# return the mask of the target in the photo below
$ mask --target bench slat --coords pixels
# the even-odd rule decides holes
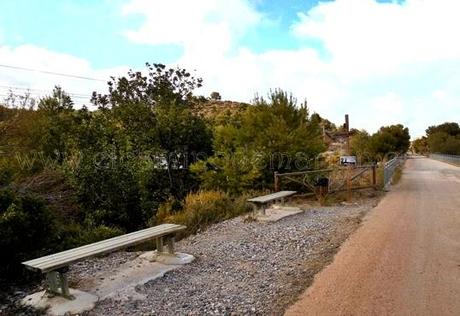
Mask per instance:
[[[25,263],[33,265],[42,262],[49,260],[58,259],[58,258],[67,256],[68,254],[72,254],[76,251],[83,251],[87,249],[90,249],[102,247],[112,244],[115,241],[123,240],[127,240],[131,238],[137,238],[146,234],[148,235],[158,233],[156,232],[175,226],[172,224],[165,224],[164,226],[162,225],[142,230],[104,240],[83,246],[76,248],[71,249],[54,254],[46,256],[25,262]]]
[[[32,260],[24,262],[31,265],[40,263],[48,260],[52,260],[67,256],[68,254],[72,254],[76,251],[83,251],[96,248],[101,248],[112,244],[117,241],[124,241],[133,238],[135,239],[145,235],[149,236],[157,233],[166,229],[177,227],[179,225],[169,224],[161,225],[134,232],[104,240],[83,246],[76,248],[71,249],[54,254]]]
[[[248,199],[248,202],[259,203],[265,203],[279,199],[293,195],[298,192],[294,191],[280,191],[275,193],[263,196],[255,197],[257,198]]]
[[[23,263],[27,267],[32,269],[39,270],[44,273],[55,270],[59,268],[67,266],[72,263],[97,255],[102,254],[144,242],[148,240],[177,232],[186,228],[185,226],[173,224],[163,224],[160,225],[124,235],[115,237],[95,243],[72,249],[24,262]]]
[[[177,231],[177,229],[169,229],[167,230],[162,230],[158,232],[152,232],[152,234],[144,234],[137,236],[133,236],[129,239],[123,238],[113,240],[109,243],[105,243],[104,245],[92,245],[83,249],[77,248],[72,249],[63,254],[59,253],[48,258],[46,257],[39,258],[39,262],[35,262],[35,268],[43,270],[51,265],[55,269],[57,265],[64,266],[70,264],[70,262],[78,261],[91,256],[113,251],[122,248],[126,247],[163,235]],[[118,237],[124,237],[123,235]]]

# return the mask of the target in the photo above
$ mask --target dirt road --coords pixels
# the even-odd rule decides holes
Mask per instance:
[[[369,215],[363,224],[342,247],[336,256],[334,262],[317,275],[313,284],[301,297],[299,301],[288,309],[285,315],[460,315],[460,168],[447,164],[424,158],[415,158],[407,161],[401,182],[393,188],[381,202]]]

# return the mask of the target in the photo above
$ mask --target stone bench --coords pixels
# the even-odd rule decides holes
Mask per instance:
[[[185,226],[173,224],[162,224],[157,226],[130,233],[69,250],[27,261],[21,263],[29,269],[42,272],[46,275],[48,287],[47,292],[54,295],[62,296],[68,299],[73,299],[69,291],[67,279],[65,274],[70,264],[95,256],[112,252],[142,243],[150,240],[155,239],[157,252],[172,255],[174,254],[174,239],[176,233],[185,229]],[[167,250],[166,252],[164,245],[166,241]]]
[[[267,205],[273,202],[279,201],[284,204],[284,199],[293,195],[297,193],[296,191],[280,191],[275,193],[257,197],[246,200],[254,206],[254,212],[260,211],[261,210],[263,215],[265,215],[265,210]]]

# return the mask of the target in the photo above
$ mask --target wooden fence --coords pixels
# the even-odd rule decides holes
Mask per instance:
[[[280,191],[281,187],[292,184],[303,187],[306,194],[315,194],[321,196],[329,193],[358,190],[368,188],[377,188],[376,164],[371,165],[353,166],[332,168],[328,169],[314,170],[285,173],[274,172],[274,186],[275,192]]]

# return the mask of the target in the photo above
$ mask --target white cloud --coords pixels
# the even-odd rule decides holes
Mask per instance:
[[[365,128],[372,132],[382,125],[400,122],[409,125],[414,136],[420,136],[428,125],[457,119],[460,108],[460,93],[456,92],[460,83],[460,74],[454,70],[460,66],[460,41],[456,40],[460,24],[457,14],[460,10],[460,2],[455,0],[408,0],[403,3],[378,3],[373,0],[337,0],[333,2],[321,2],[307,12],[299,12],[297,21],[292,22],[291,32],[301,40],[314,38],[322,42],[327,52],[327,57],[314,47],[306,47],[296,50],[275,50],[257,53],[238,44],[239,37],[247,30],[262,23],[264,17],[242,0],[235,1],[211,0],[197,2],[176,0],[167,2],[140,0],[133,0],[124,7],[124,14],[142,14],[146,22],[137,30],[124,33],[130,40],[143,43],[158,44],[171,43],[181,45],[184,49],[183,55],[176,63],[185,68],[195,69],[205,80],[204,94],[214,90],[220,91],[224,98],[248,101],[258,92],[264,94],[271,88],[279,87],[292,92],[299,98],[307,98],[312,109],[340,123],[345,113],[349,113],[353,127]]]
[[[322,3],[306,13],[299,13],[299,21],[292,26],[292,32],[299,37],[320,39],[330,55],[328,65],[332,67],[339,82],[346,83],[349,97],[341,101],[350,103],[350,111],[355,112],[357,123],[374,130],[380,125],[398,122],[410,125],[413,136],[420,136],[428,124],[440,123],[446,120],[459,120],[460,96],[456,91],[460,80],[460,74],[454,70],[460,65],[460,42],[455,40],[460,23],[456,13],[460,11],[460,2],[453,0],[408,0],[401,4],[393,3],[378,3],[372,0],[338,0],[334,2]]]
[[[266,18],[245,0],[160,1],[156,0],[131,0],[122,9],[124,15],[139,15],[144,18],[139,28],[124,31],[124,35],[132,42],[152,45],[175,44],[183,48],[183,54],[174,64],[196,71],[196,75],[203,77],[205,86],[199,92],[205,94],[218,90],[224,98],[249,102],[257,92],[264,95],[272,88],[279,87],[291,92],[300,99],[307,98],[310,108],[338,123],[342,122],[344,113],[350,114],[352,127],[365,128],[372,132],[381,126],[400,122],[409,126],[414,137],[421,135],[427,126],[459,119],[460,107],[460,72],[460,44],[455,33],[460,29],[460,20],[455,16],[460,10],[460,2],[456,0],[408,0],[402,4],[392,3],[378,3],[373,0],[337,0],[333,2],[321,2],[307,12],[299,12],[297,21],[293,21],[291,32],[299,38],[299,43],[308,43],[305,39],[313,38],[323,43],[326,55],[316,46],[306,46],[293,50],[271,50],[257,53],[239,44],[241,38],[251,29],[265,23]],[[66,54],[58,53],[34,46],[26,45],[12,48],[0,44],[0,63],[106,79],[110,75],[126,73],[127,67],[102,70],[93,68],[88,61]],[[3,69],[0,73],[0,85],[13,85],[48,91],[56,84],[73,93],[88,95],[94,90],[105,91],[105,83]]]
[[[124,35],[133,42],[148,44],[181,44],[190,54],[208,52],[207,56],[226,53],[231,48],[231,44],[248,28],[256,24],[261,20],[261,16],[249,4],[247,0],[206,0],[194,1],[172,0],[167,1],[155,0],[133,0],[123,7],[122,12],[125,15],[139,14],[145,17],[145,22],[139,29],[125,31]]]
[[[400,96],[393,92],[389,92],[385,95],[377,97],[370,101],[371,106],[374,111],[379,115],[388,115],[394,119],[396,115],[401,115],[404,107],[403,102]]]
[[[460,42],[455,40],[460,24],[457,14],[460,9],[460,2],[453,0],[408,0],[402,4],[392,3],[378,3],[373,0],[339,0],[320,4],[307,13],[299,13],[299,21],[292,26],[292,30],[298,37],[312,37],[320,39],[331,54],[334,63],[342,76],[363,77],[375,76],[376,72],[383,75],[397,73],[400,67],[405,64],[422,63],[442,60],[457,59],[460,55]]]
[[[103,69],[97,70],[91,67],[90,63],[84,59],[70,55],[52,51],[32,45],[24,45],[13,48],[6,46],[0,46],[0,60],[2,65],[6,65],[43,71],[60,73],[105,80],[108,80],[111,75],[126,72],[126,67],[120,67],[109,69]],[[96,91],[101,92],[106,91],[107,86],[106,82],[102,81],[87,80],[43,73],[38,71],[29,71],[2,67],[0,73],[0,99],[3,99],[10,89],[15,93],[22,94],[28,89],[30,89],[31,96],[37,99],[50,94],[55,85],[59,85],[66,91],[71,94],[77,106],[88,104],[92,91]]]

